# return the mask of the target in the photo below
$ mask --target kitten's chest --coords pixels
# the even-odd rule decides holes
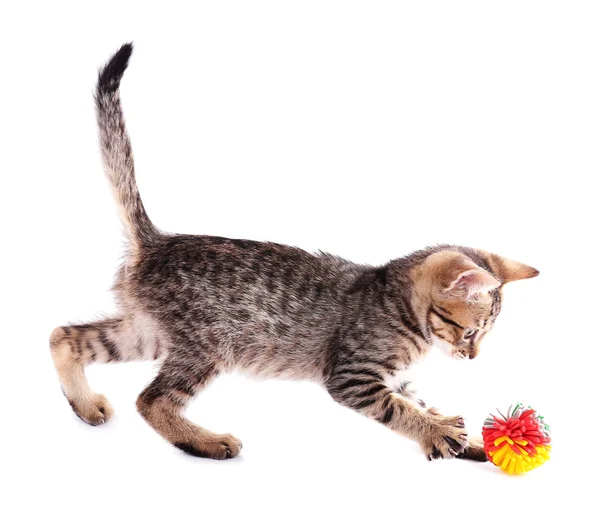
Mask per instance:
[[[430,348],[427,343],[421,343],[415,344],[402,341],[400,344],[396,343],[389,343],[389,348],[394,350],[395,359],[394,364],[394,369],[389,373],[396,375],[404,375],[414,366],[421,362],[426,355]]]
[[[416,374],[417,366],[425,356],[427,351],[425,347],[421,348],[413,347],[408,348],[410,349],[404,348],[399,355],[394,369],[387,372],[384,376],[384,381],[387,386],[394,389],[403,384],[411,383],[415,380]]]
[[[384,382],[388,387],[392,389],[396,389],[403,385],[414,382],[416,376],[414,369],[410,368],[406,368],[404,369],[400,369],[393,372],[389,372],[388,374],[384,375]]]

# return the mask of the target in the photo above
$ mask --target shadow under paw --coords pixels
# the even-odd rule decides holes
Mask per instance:
[[[457,455],[457,458],[464,459],[481,462],[487,462],[488,458],[483,448],[478,446],[472,445],[468,445],[465,450]]]
[[[172,443],[175,447],[190,455],[197,457],[215,459],[221,460],[234,458],[239,455],[242,447],[241,441],[231,435],[219,435],[214,439],[208,440],[204,440],[200,443],[195,444],[184,442],[178,442]]]

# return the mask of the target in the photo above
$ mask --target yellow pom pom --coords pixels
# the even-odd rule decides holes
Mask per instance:
[[[484,441],[484,448],[491,462],[508,474],[522,474],[542,465],[549,459],[551,447],[550,442],[549,427],[544,423],[543,418],[531,409],[524,409],[522,405],[518,404],[513,411],[509,409],[508,418],[501,414],[501,418],[492,415],[486,421],[482,430]]]

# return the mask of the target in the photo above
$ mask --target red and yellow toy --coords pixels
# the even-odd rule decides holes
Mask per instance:
[[[499,412],[500,416],[490,415],[485,421],[482,431],[484,443],[484,449],[490,461],[509,474],[522,474],[540,466],[549,459],[550,445],[550,430],[543,418],[530,408],[524,408],[523,404],[518,403],[514,408],[510,407],[506,417]]]

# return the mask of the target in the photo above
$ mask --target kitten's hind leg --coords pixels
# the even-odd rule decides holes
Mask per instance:
[[[197,356],[179,359],[168,356],[157,376],[138,398],[137,405],[140,414],[155,430],[176,447],[194,456],[216,459],[229,459],[238,455],[242,446],[241,441],[229,434],[216,434],[197,425],[182,416],[184,408],[188,401],[197,394],[218,374],[218,369],[208,360]]]
[[[84,370],[85,366],[95,362],[104,363],[157,358],[161,351],[160,344],[153,338],[151,343],[139,336],[134,327],[127,319],[114,318],[83,325],[74,325],[55,328],[50,337],[50,348],[52,357],[59,376],[63,391],[73,410],[81,419],[91,425],[99,425],[109,420],[114,412],[106,397],[92,391],[87,381]]]

